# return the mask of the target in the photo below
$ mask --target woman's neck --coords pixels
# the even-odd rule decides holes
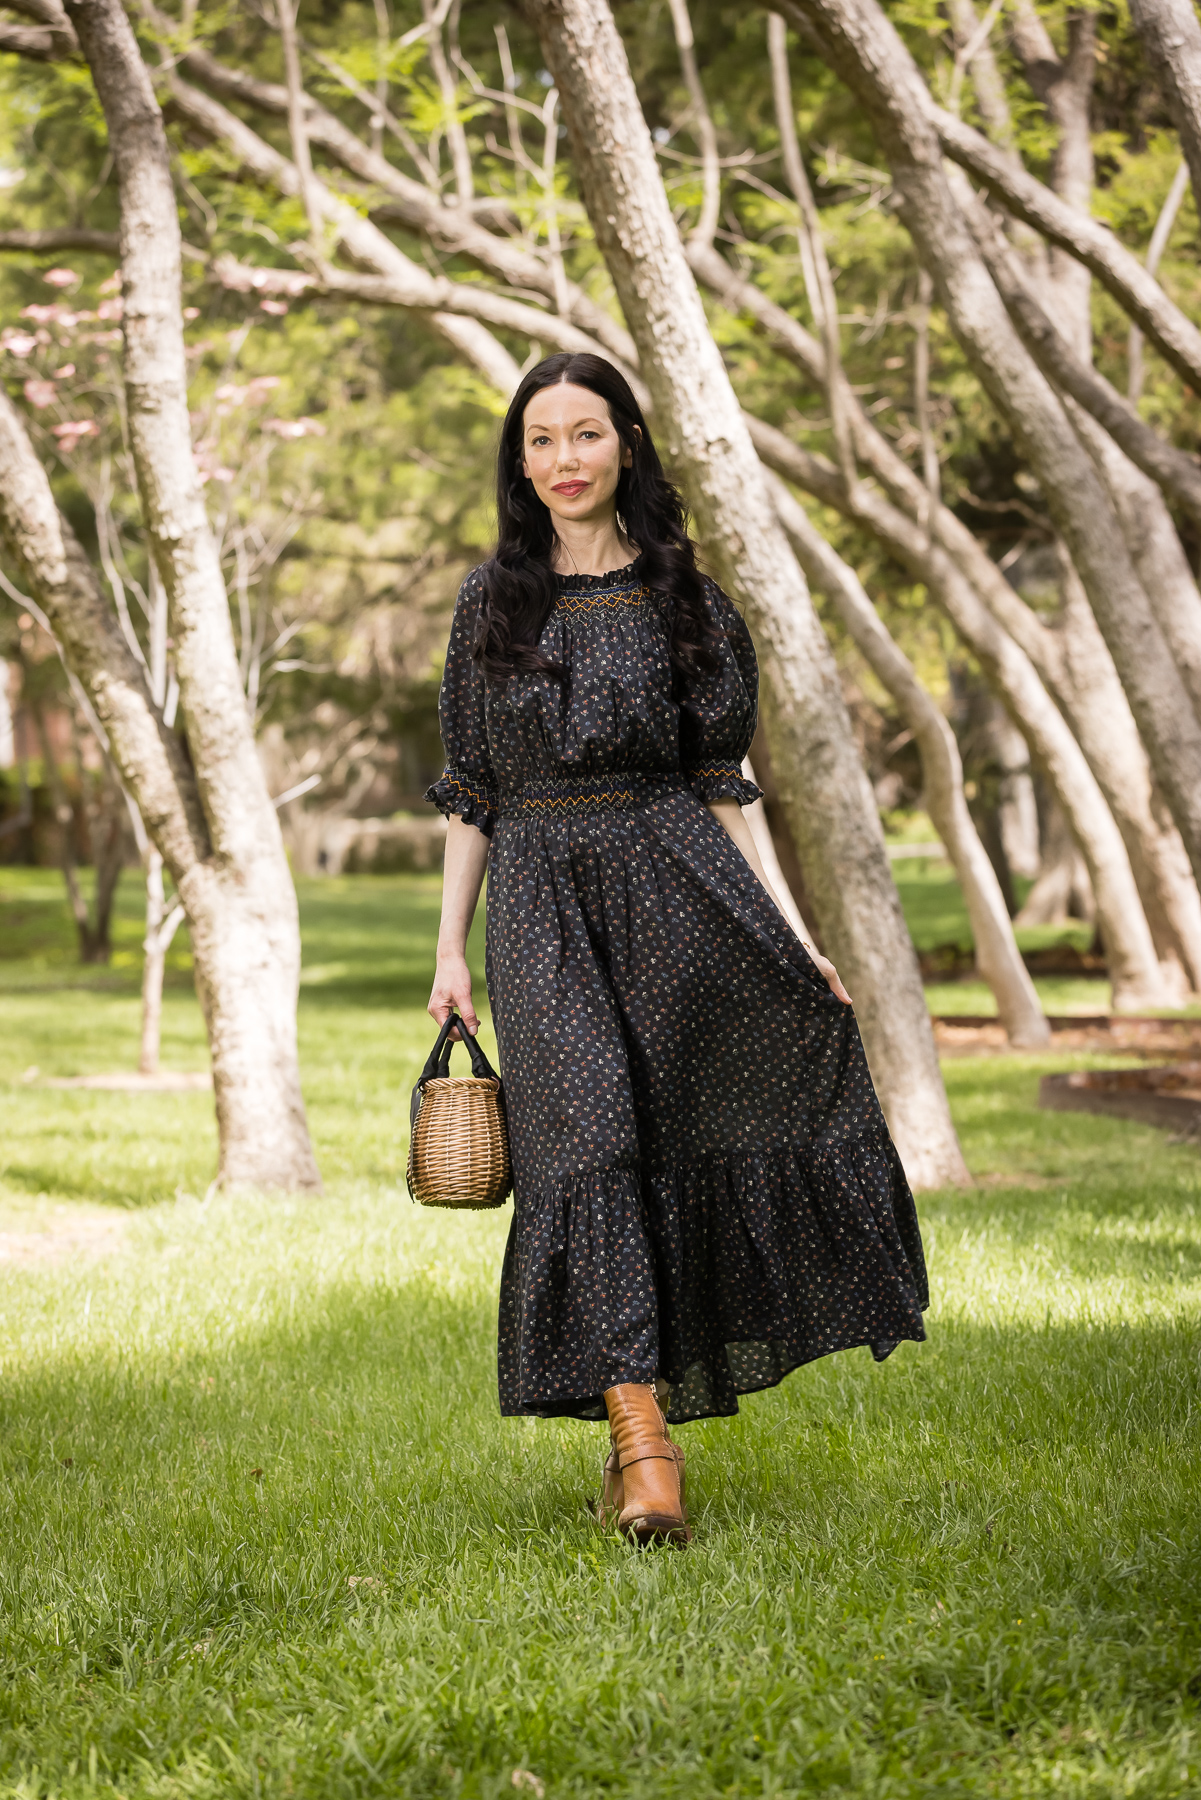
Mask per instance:
[[[551,558],[553,570],[560,575],[602,575],[633,560],[634,547],[617,525],[615,517],[611,516],[607,519],[574,521],[555,520],[556,541]]]

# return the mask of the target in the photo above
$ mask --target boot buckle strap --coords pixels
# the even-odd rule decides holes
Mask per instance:
[[[677,1459],[675,1446],[669,1442],[662,1440],[658,1442],[650,1441],[632,1446],[618,1457],[618,1466],[623,1471],[633,1464],[646,1460],[663,1460],[675,1463]]]

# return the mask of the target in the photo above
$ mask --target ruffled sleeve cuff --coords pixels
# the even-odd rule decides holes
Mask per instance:
[[[426,791],[424,798],[435,806],[446,817],[457,815],[476,827],[487,837],[492,837],[497,815],[498,797],[496,790],[484,780],[448,763],[440,780]]]
[[[734,800],[741,806],[749,805],[763,797],[762,789],[742,775],[740,762],[732,760],[728,761],[710,758],[701,766],[685,769],[685,777],[696,796],[705,804],[723,800]]]

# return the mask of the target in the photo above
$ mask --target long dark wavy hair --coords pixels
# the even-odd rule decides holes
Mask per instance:
[[[562,679],[564,671],[536,648],[557,593],[552,561],[556,537],[550,512],[523,471],[523,421],[526,408],[537,392],[567,382],[590,390],[603,400],[622,443],[631,453],[631,466],[620,471],[615,504],[626,535],[639,551],[641,581],[663,599],[670,624],[669,650],[676,684],[685,685],[719,666],[715,648],[720,635],[708,612],[682,497],[666,476],[645,419],[627,381],[617,369],[596,354],[560,352],[545,358],[524,376],[510,404],[501,434],[497,472],[498,545],[482,571],[483,591],[474,652],[489,680],[502,682],[520,671],[539,671]]]

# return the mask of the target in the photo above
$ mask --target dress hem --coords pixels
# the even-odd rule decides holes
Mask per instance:
[[[603,1391],[617,1382],[663,1380],[672,1388],[667,1416],[673,1423],[738,1413],[738,1395],[776,1386],[797,1367],[843,1350],[867,1346],[881,1362],[903,1341],[923,1342],[928,1290],[912,1196],[884,1123],[852,1137],[822,1146],[699,1158],[645,1177],[629,1166],[579,1169],[526,1197],[515,1210],[502,1283],[502,1343],[537,1345],[532,1367],[501,1353],[501,1416],[604,1418]],[[559,1267],[572,1267],[571,1244],[593,1242],[599,1216],[627,1221],[600,1262],[612,1266],[632,1227],[658,1271],[653,1286],[670,1301],[657,1320],[642,1318],[616,1358],[607,1331],[592,1335],[608,1312],[606,1288],[573,1282],[550,1313],[540,1303],[546,1255]],[[679,1328],[698,1282],[715,1314],[713,1337]],[[588,1388],[563,1393],[572,1372],[582,1377]],[[553,1374],[557,1366],[560,1380],[529,1383],[530,1372]]]

